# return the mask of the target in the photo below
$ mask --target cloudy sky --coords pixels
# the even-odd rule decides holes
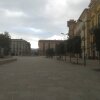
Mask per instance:
[[[66,38],[59,33],[68,33],[67,22],[69,19],[73,19],[77,20],[84,8],[88,7],[90,0],[0,0],[0,31],[2,32],[6,31],[9,32],[12,38],[21,38],[31,42],[31,47],[33,48],[37,48],[38,46],[38,40],[41,39],[61,39]]]

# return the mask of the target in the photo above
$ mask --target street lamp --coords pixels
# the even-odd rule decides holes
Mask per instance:
[[[64,40],[66,40],[66,37],[65,37],[67,34],[68,33],[64,34],[66,33],[60,33],[64,36]]]

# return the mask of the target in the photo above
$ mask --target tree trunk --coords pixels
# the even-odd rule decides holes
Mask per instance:
[[[77,55],[77,65],[78,63],[78,53]]]
[[[66,52],[65,54],[65,62],[66,60]]]
[[[71,61],[71,52],[70,54],[70,63]]]
[[[100,50],[99,52],[99,65],[100,63]]]

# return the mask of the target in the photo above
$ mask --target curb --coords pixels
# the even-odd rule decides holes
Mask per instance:
[[[0,65],[12,62],[17,60],[17,58],[8,58],[10,59],[6,59],[0,60]]]

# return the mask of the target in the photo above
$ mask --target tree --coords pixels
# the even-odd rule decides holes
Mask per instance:
[[[0,34],[0,48],[3,48],[4,52],[4,55],[9,55],[11,43],[11,39],[8,33],[8,32],[3,33],[5,34]]]
[[[56,50],[55,51],[56,55],[58,55],[61,60],[62,55],[65,55],[66,53],[65,41],[63,42],[59,43],[61,44],[56,45]]]
[[[52,58],[54,55],[54,49],[52,48],[48,48],[46,51],[46,56]]]
[[[74,41],[73,45],[74,43],[73,47],[74,51],[73,49],[74,54],[77,54],[77,65],[78,63],[78,57],[81,53],[81,37],[79,36],[75,36],[73,39],[73,43]]]
[[[72,55],[78,54],[77,55],[77,64],[78,62],[78,55],[81,54],[81,37],[80,36],[76,36],[72,38],[70,38],[68,39],[66,45],[67,51],[70,55],[70,63],[71,61]]]
[[[66,41],[67,43],[66,42],[67,53],[69,53],[70,59],[70,63],[71,61],[71,60],[74,48],[73,47],[73,43],[74,43],[72,38],[70,38]]]

